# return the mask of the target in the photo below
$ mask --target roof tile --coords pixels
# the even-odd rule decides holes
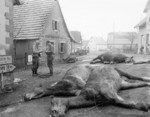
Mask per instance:
[[[48,19],[49,14],[52,12],[52,9],[54,5],[54,0],[29,0],[23,3],[25,4],[22,5],[14,6],[14,17],[13,15],[14,21],[14,39],[18,40],[27,39],[35,39],[40,38],[41,34],[47,19]]]

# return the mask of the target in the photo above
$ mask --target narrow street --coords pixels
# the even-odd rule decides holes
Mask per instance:
[[[51,84],[55,82],[60,80],[63,76],[66,70],[70,68],[72,66],[76,64],[85,64],[90,62],[93,58],[97,56],[100,52],[92,52],[87,55],[81,56],[78,57],[78,62],[73,64],[55,63],[54,68],[54,76],[47,78],[32,77],[30,69],[20,69],[15,71],[14,76],[17,78],[24,79],[25,81],[17,86],[15,88],[14,92],[1,95],[0,96],[0,105],[2,105],[12,103],[21,100],[23,94],[29,92],[33,91],[34,88],[38,86],[42,86],[43,88],[47,88]],[[49,105],[50,100],[49,97],[45,97],[40,99],[18,104],[13,105],[3,108],[0,109],[0,117],[49,117],[49,109],[50,103]],[[150,116],[150,112],[146,113],[141,111],[122,108],[115,106],[108,106],[104,107],[98,106],[89,108],[83,109],[70,110],[67,114],[67,117],[92,117],[90,116],[97,117],[148,117]],[[143,101],[150,104],[150,89],[149,87],[145,87],[143,88],[133,89],[129,91],[129,90],[122,91],[120,94],[122,97],[128,100],[141,101]],[[117,67],[132,74],[140,76],[150,77],[150,69],[149,64],[141,64],[137,65],[127,64],[118,64],[116,65],[111,65]],[[37,71],[41,74],[43,74],[48,73],[48,69],[47,66],[40,66],[39,70]],[[136,58],[142,59],[145,58],[149,59],[149,55],[142,56],[136,55]]]
[[[63,111],[67,108],[71,110],[66,113],[65,117],[150,117],[150,33],[150,0],[86,0],[29,0],[0,0],[0,70],[0,117],[52,117],[49,112],[56,114],[56,116],[61,115],[56,109]],[[52,100],[52,97],[44,95],[54,95],[56,101],[58,95],[65,99],[61,99],[56,102]],[[58,105],[55,103],[64,103],[62,108],[60,104],[52,110],[52,107]],[[94,107],[84,108],[83,107],[89,105],[94,104]],[[68,100],[68,95],[73,95],[74,97]],[[88,65],[90,63],[99,65],[100,66]],[[71,109],[70,108],[82,107],[79,109]],[[149,107],[149,112],[139,111],[142,110],[147,111]],[[131,110],[127,107],[136,108]],[[108,102],[106,107],[105,101]],[[97,56],[104,52],[101,56]],[[65,93],[64,97],[61,96]]]

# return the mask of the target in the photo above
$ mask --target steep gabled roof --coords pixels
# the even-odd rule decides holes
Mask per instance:
[[[144,9],[145,14],[147,11],[148,10],[150,9],[150,0],[148,0]]]
[[[72,31],[70,32],[76,41],[76,42],[81,43],[82,43],[82,37],[80,32],[78,31]]]
[[[63,20],[64,25],[67,33],[70,38],[70,41],[72,41],[76,43],[78,43],[74,38],[73,36],[69,31],[66,23],[61,9],[59,2],[58,3],[59,7]]]
[[[72,41],[76,42],[76,41],[73,37],[68,30],[67,26],[65,21],[59,4],[57,0],[24,0],[20,2],[24,3],[23,4],[18,6],[14,6],[14,39],[18,40],[31,39],[39,39],[41,36],[46,25],[48,19],[50,15],[53,11],[53,9],[55,2],[57,2],[59,6],[61,14],[63,19],[63,23],[65,24],[65,29],[68,35]]]
[[[20,40],[27,39],[38,39],[41,35],[44,28],[46,22],[48,18],[48,15],[52,12],[54,1],[55,0],[31,0],[27,1],[27,0],[24,3],[24,4],[18,6],[14,6],[14,39]]]

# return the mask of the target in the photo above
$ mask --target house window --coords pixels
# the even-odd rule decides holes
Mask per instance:
[[[59,22],[57,20],[53,20],[52,23],[53,30],[59,30]]]
[[[60,44],[60,53],[64,53],[65,51],[65,44],[66,43],[62,42]]]

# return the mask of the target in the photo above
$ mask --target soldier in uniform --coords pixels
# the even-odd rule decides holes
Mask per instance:
[[[47,65],[49,69],[50,74],[52,77],[53,73],[53,65],[54,55],[53,57],[54,54],[53,49],[53,45],[49,42],[46,43],[47,49],[46,47],[46,52],[45,52],[47,56]]]
[[[40,53],[33,53],[32,58],[32,76],[34,76],[38,75],[37,70],[38,72],[39,65],[39,61]]]
[[[33,50],[32,59],[32,76],[34,76],[38,75],[37,70],[38,72],[39,64],[39,58],[41,57],[40,53],[43,51],[39,49],[41,48],[38,46],[40,46],[40,42],[36,41],[33,46]]]

